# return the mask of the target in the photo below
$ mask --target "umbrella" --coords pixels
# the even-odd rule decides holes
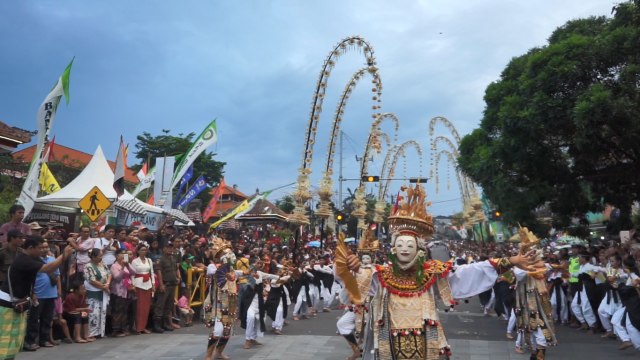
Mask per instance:
[[[350,238],[347,238],[343,241],[346,243],[356,242],[355,241],[357,240],[353,237],[348,237]]]
[[[318,241],[311,241],[306,244],[307,247],[320,247],[320,242]]]

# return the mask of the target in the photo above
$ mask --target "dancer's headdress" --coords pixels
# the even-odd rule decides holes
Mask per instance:
[[[402,186],[401,190],[406,192],[406,198],[403,198],[397,209],[388,219],[389,228],[391,233],[408,233],[423,239],[429,238],[434,232],[432,216],[427,211],[427,207],[431,205],[426,199],[426,192],[420,184],[416,184],[415,188]]]

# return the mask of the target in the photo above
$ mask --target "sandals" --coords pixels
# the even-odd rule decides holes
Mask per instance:
[[[88,341],[83,339],[77,339],[73,341],[76,343],[88,343]]]

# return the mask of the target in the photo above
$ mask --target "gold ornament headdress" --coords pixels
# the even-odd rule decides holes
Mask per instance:
[[[402,186],[401,190],[406,192],[406,197],[399,205],[397,211],[388,218],[389,229],[391,233],[398,232],[402,233],[406,232],[422,238],[429,238],[434,232],[432,216],[427,213],[427,207],[431,205],[430,202],[426,202],[426,192],[420,184],[416,184],[415,188]]]
[[[529,231],[527,227],[520,227],[518,231],[520,240],[520,253],[525,254],[531,250],[535,246],[539,245],[540,241],[535,234]]]
[[[230,242],[218,237],[214,237],[213,239],[212,246],[212,251],[215,258],[220,257],[220,255],[222,255],[223,250],[228,249],[232,250],[233,248]]]
[[[357,250],[358,254],[362,255],[365,254],[373,254],[379,250],[380,246],[379,242],[376,237],[374,233],[371,229],[367,228],[359,242]]]

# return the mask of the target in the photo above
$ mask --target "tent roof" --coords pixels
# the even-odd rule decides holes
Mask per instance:
[[[35,199],[36,203],[50,204],[77,208],[79,200],[81,200],[95,185],[103,192],[106,197],[112,201],[116,199],[116,193],[113,187],[114,174],[109,165],[100,146],[99,145],[90,161],[80,174],[66,186],[55,193]],[[119,199],[128,200],[134,198],[128,193]]]

